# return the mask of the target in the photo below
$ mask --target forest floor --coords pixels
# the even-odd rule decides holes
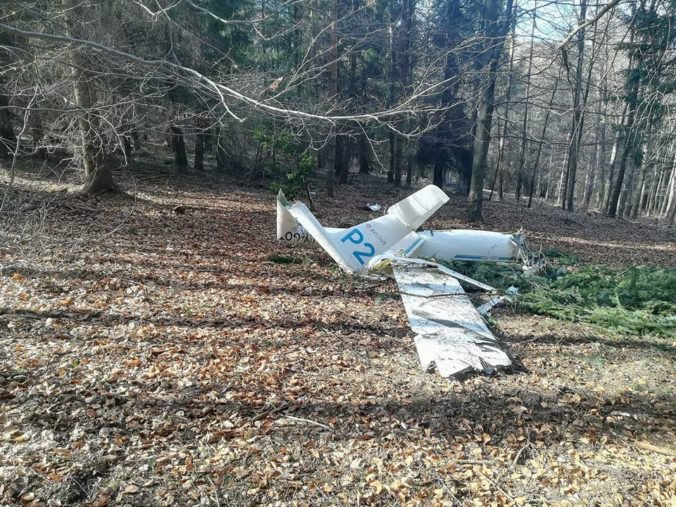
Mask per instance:
[[[322,251],[281,246],[275,241],[275,200],[270,190],[160,174],[136,179],[133,194],[88,199],[57,191],[73,187],[65,183],[25,186],[26,174],[17,178],[0,220],[0,505],[225,505],[673,505],[676,497],[675,356],[674,338],[659,343],[636,336],[615,336],[599,328],[517,313],[509,307],[494,313],[494,330],[524,365],[523,371],[455,381],[421,371],[405,313],[395,283],[346,276]],[[647,222],[631,222],[584,214],[569,214],[543,205],[530,210],[509,202],[487,202],[482,227],[506,232],[524,227],[533,245],[574,253],[586,262],[624,267],[642,263],[676,267],[675,231]],[[338,188],[336,199],[316,198],[319,219],[328,226],[352,225],[370,217],[358,207],[371,200],[389,206],[411,191],[388,188],[378,178]],[[429,223],[434,228],[466,228],[464,199],[455,196]],[[273,261],[275,253],[293,257],[299,262],[284,265]]]

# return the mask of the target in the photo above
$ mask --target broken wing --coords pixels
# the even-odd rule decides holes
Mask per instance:
[[[392,264],[394,273],[409,320],[412,329],[416,334],[415,343],[422,367],[427,370],[433,365],[442,376],[446,377],[465,374],[473,371],[491,373],[497,368],[511,365],[511,361],[474,307],[457,280],[433,265],[396,262]]]

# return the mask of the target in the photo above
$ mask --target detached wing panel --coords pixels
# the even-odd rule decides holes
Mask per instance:
[[[511,361],[499,344],[467,296],[457,280],[433,267],[407,263],[403,264],[394,262],[393,269],[412,330],[417,334],[415,341],[417,350],[422,367],[427,370],[434,365],[442,376],[446,377],[464,374],[473,371],[489,373],[497,368],[511,365]]]

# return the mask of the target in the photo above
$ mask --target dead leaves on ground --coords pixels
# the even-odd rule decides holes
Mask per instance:
[[[673,354],[637,342],[619,343],[569,323],[524,321],[503,309],[497,325],[530,372],[454,383],[420,371],[406,318],[393,283],[351,278],[341,274],[321,251],[281,248],[274,240],[274,202],[270,193],[228,187],[212,193],[197,185],[170,197],[152,188],[144,189],[146,200],[135,205],[113,199],[98,203],[99,213],[79,215],[74,226],[71,213],[49,215],[40,242],[42,258],[29,263],[21,256],[27,247],[7,242],[0,253],[0,265],[9,266],[0,277],[0,499],[6,505],[440,505],[669,505],[674,498]],[[361,201],[395,202],[399,195],[373,196],[375,190],[364,186],[343,209],[336,202],[320,201],[322,219],[329,225],[367,219],[370,213],[358,210]],[[520,215],[501,214],[500,230],[517,229]],[[268,260],[272,254],[291,255],[300,262],[280,265]],[[20,224],[3,224],[4,238],[17,238]],[[436,226],[459,226],[458,218],[440,216]],[[560,234],[545,227],[535,231],[535,238]],[[169,213],[177,205],[192,210],[183,214]],[[76,242],[63,235],[76,229]]]

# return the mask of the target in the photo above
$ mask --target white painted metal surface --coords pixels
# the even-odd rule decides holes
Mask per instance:
[[[489,231],[469,230],[449,230],[447,231],[425,231],[417,234],[417,238],[412,238],[411,247],[414,239],[420,242],[414,246],[415,257],[443,260],[478,261],[507,261],[514,260],[518,257],[520,249],[519,238],[514,235]]]
[[[374,257],[382,254],[421,225],[448,200],[448,196],[436,186],[429,185],[389,208],[385,215],[345,230],[324,228],[306,206],[299,201],[291,205],[285,202],[282,193],[278,197],[278,238],[286,236],[295,222],[301,226],[304,233],[310,235],[346,272],[357,273],[368,269],[368,262]]]

